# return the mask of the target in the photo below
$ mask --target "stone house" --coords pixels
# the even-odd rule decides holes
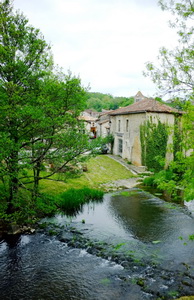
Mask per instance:
[[[142,149],[140,135],[140,126],[146,121],[151,120],[155,123],[159,122],[167,124],[173,128],[174,128],[175,120],[175,116],[181,116],[182,113],[177,110],[166,105],[151,98],[144,97],[143,99],[137,100],[134,104],[124,107],[115,110],[110,113],[110,123],[111,125],[110,132],[114,137],[114,143],[113,154],[121,156],[124,159],[126,159],[135,165],[140,166],[142,165]],[[173,151],[167,148],[166,157],[167,161],[171,161],[173,158]],[[172,145],[173,139],[173,130],[168,137],[167,145]]]
[[[103,111],[99,114],[99,116],[97,122],[97,136],[100,136],[104,138],[105,137],[109,134],[110,134],[110,112],[111,114],[112,110],[105,110]]]
[[[86,109],[88,110],[83,111],[79,118],[80,120],[84,121],[85,126],[85,130],[90,136],[90,138],[96,138],[97,134],[97,122],[99,113],[90,109]]]

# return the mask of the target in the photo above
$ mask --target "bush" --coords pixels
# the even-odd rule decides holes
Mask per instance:
[[[51,216],[55,214],[57,210],[56,201],[57,203],[56,198],[50,195],[44,194],[42,194],[37,198],[35,208],[36,214],[40,217],[44,217],[45,215],[47,216]]]
[[[155,186],[154,179],[155,181],[155,177],[153,176],[148,176],[150,177],[146,177],[143,181],[143,184],[146,186]]]

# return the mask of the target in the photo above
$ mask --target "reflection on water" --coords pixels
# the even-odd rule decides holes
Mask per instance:
[[[130,197],[119,195],[112,197],[110,202],[110,206],[113,214],[117,215],[117,216],[125,229],[126,230],[132,233],[134,237],[144,242],[149,242],[162,237],[163,235],[163,231],[165,231],[164,225],[166,216],[165,215],[162,208],[159,204],[158,200],[152,201],[148,201],[149,198],[146,199],[145,194],[136,193]]]
[[[85,227],[88,228],[88,236],[117,243],[128,241],[135,251],[146,253],[146,255],[153,255],[153,251],[157,249],[164,258],[168,259],[172,259],[178,262],[182,260],[193,261],[194,253],[194,246],[192,241],[187,238],[194,233],[194,219],[185,208],[175,204],[168,203],[150,194],[137,189],[124,192],[106,195],[103,204],[96,204],[92,206],[88,205],[84,207],[83,211],[73,220],[75,224],[85,220]],[[187,247],[184,246],[187,242]]]

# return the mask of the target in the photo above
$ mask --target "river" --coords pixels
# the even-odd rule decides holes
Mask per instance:
[[[64,300],[114,300],[168,299],[174,299],[180,296],[194,294],[194,243],[192,239],[194,232],[193,204],[188,207],[170,203],[137,188],[104,195],[102,203],[91,203],[83,206],[82,210],[72,217],[58,215],[52,218],[42,220],[42,224],[47,223],[47,227],[37,230],[35,234],[31,235],[24,234],[20,236],[6,237],[0,242],[0,300],[53,300],[57,299]]]

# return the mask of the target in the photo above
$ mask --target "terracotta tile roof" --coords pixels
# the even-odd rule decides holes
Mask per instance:
[[[145,99],[140,101],[125,107],[120,108],[113,111],[110,115],[115,115],[137,113],[153,112],[162,113],[177,113],[182,114],[182,112],[177,110],[177,109],[171,107],[157,101],[151,98],[147,98]]]

